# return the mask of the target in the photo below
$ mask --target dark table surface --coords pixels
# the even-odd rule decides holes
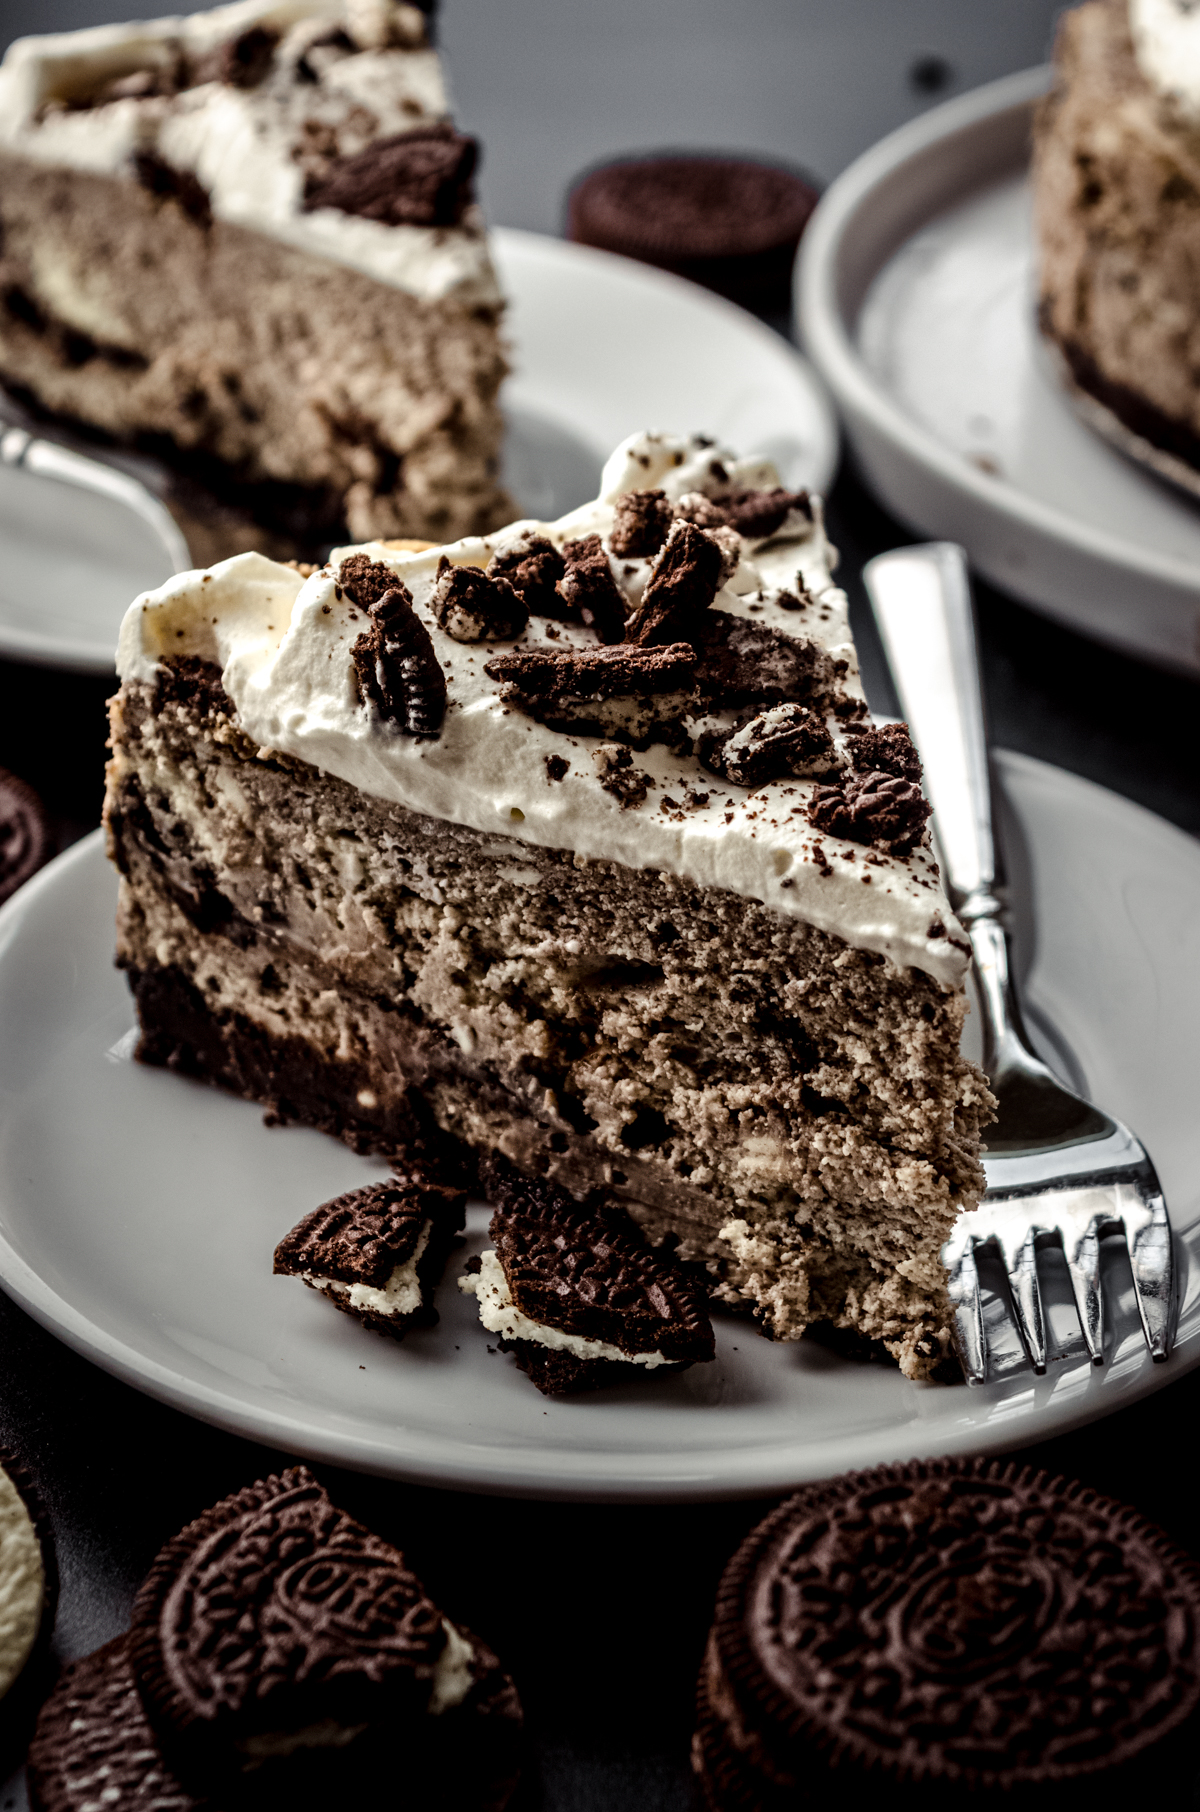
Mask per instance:
[[[687,1762],[693,1687],[719,1573],[741,1537],[769,1507],[767,1501],[657,1508],[523,1502],[402,1486],[320,1467],[334,1500],[401,1545],[449,1614],[470,1623],[503,1655],[518,1681],[529,1720],[530,1758],[517,1806],[551,1812],[675,1812],[694,1805]],[[225,1434],[147,1399],[76,1356],[0,1295],[0,1441],[14,1441],[39,1472],[58,1536],[63,1581],[54,1655],[64,1661],[88,1652],[124,1627],[134,1590],[160,1544],[208,1504],[292,1458]],[[1062,766],[1124,794],[1194,834],[1200,833],[1200,781],[1193,752],[1199,688],[1091,644],[980,585],[982,654],[994,740]],[[1131,1408],[1018,1456],[1134,1504],[1200,1557],[1200,1529],[1185,1459],[1200,1411],[1200,1372]],[[0,761],[39,788],[66,843],[94,825],[100,813],[107,681],[0,663]],[[843,472],[830,498],[830,530],[839,545],[869,694],[880,709],[895,708],[857,576],[865,558],[912,538],[876,506],[851,473]],[[14,1812],[26,1804],[19,1774],[0,1793],[0,1812]]]

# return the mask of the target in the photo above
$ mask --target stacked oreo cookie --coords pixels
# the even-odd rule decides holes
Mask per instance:
[[[991,1463],[943,1461],[880,1469],[812,1488],[781,1506],[750,1535],[725,1572],[700,1680],[694,1763],[709,1812],[772,1812],[830,1805],[858,1787],[898,1812],[981,1803],[1043,1807],[1129,1805],[1134,1784],[1189,1788],[1200,1769],[1196,1740],[1200,1695],[1200,1568],[1132,1510],[1046,1474]]]
[[[514,1685],[486,1644],[442,1615],[398,1551],[336,1508],[305,1468],[295,1468],[224,1499],[166,1544],[135,1599],[129,1633],[66,1669],[39,1718],[28,1764],[32,1801],[43,1812],[78,1812],[105,1805],[183,1812],[276,1803],[324,1808],[379,1796],[456,1809],[502,1809],[518,1777],[521,1710]]]

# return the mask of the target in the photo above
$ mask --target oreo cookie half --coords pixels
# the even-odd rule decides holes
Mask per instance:
[[[57,1601],[58,1581],[51,1525],[32,1477],[14,1451],[0,1446],[0,1762],[7,1762],[9,1743],[24,1742],[36,1690],[37,1662],[46,1650],[52,1632]]]
[[[336,1508],[306,1468],[294,1468],[220,1502],[163,1547],[134,1602],[128,1651],[135,1683],[168,1763],[192,1794],[255,1798],[286,1792],[295,1803],[338,1803],[348,1792],[396,1794],[398,1779],[438,1778],[441,1804],[503,1806],[515,1782],[521,1713],[513,1685],[485,1645],[443,1617],[397,1550]]]
[[[413,1177],[378,1183],[341,1195],[313,1211],[279,1243],[274,1255],[274,1273],[295,1276],[373,1330],[400,1338],[411,1328],[430,1326],[438,1320],[432,1297],[452,1244],[464,1225],[465,1195]]]
[[[623,1212],[586,1209],[544,1179],[528,1179],[494,1159],[485,1168],[485,1181],[495,1212],[489,1227],[494,1246],[470,1264],[459,1283],[464,1292],[476,1294],[482,1325],[500,1336],[499,1344],[544,1394],[571,1394],[682,1370],[693,1363],[713,1360],[715,1349],[704,1287],[676,1259],[651,1248]]]
[[[883,1468],[812,1488],[784,1504],[749,1536],[724,1573],[700,1683],[694,1761],[707,1804],[716,1812],[781,1812],[800,1803],[831,1806],[857,1788],[903,1812],[978,1803],[1047,1807],[1127,1803],[1136,1780],[1159,1788],[1193,1779],[1200,1690],[1200,1568],[1132,1510],[1047,1474],[993,1463],[944,1461]]]
[[[36,793],[26,783],[4,769],[0,769],[0,904],[50,859],[53,849],[45,811]]]

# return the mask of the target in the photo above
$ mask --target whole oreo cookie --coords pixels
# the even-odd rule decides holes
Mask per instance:
[[[337,1509],[305,1468],[295,1468],[223,1500],[163,1548],[134,1601],[128,1650],[134,1681],[169,1765],[192,1794],[255,1798],[284,1791],[292,1802],[330,1803],[329,1794],[396,1792],[397,1771],[437,1771],[440,1804],[503,1806],[515,1781],[521,1713],[514,1687],[483,1643],[445,1620],[397,1550]]]
[[[724,1812],[781,1812],[800,1803],[822,1806],[865,1786],[892,1809],[961,1807],[963,1799],[1020,1806],[1108,1805],[1138,1780],[1160,1787],[1194,1776],[1197,1711],[1200,1706],[1200,1568],[1132,1510],[1047,1474],[990,1463],[945,1461],[878,1469],[810,1489],[783,1505],[750,1535],[725,1572],[700,1682],[694,1761],[708,1807]]]
[[[31,787],[4,769],[0,769],[0,904],[50,859],[53,849],[45,812],[40,800]]]
[[[817,202],[817,192],[793,170],[752,160],[677,153],[608,163],[586,174],[570,191],[567,213],[567,237],[672,271],[763,314],[786,314],[790,305],[791,273],[799,238]]]

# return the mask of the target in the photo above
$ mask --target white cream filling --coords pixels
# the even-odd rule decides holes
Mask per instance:
[[[303,211],[304,171],[294,154],[313,126],[350,131],[352,147],[449,116],[440,61],[434,49],[372,49],[369,15],[414,14],[385,0],[243,0],[238,4],[196,15],[21,39],[10,46],[0,67],[0,146],[46,163],[104,174],[130,176],[135,152],[153,152],[202,182],[216,218],[264,233],[425,299],[453,297],[470,304],[500,301],[480,212],[472,206],[458,227],[391,226],[330,208]],[[213,80],[172,97],[129,98],[74,111],[55,105],[93,92],[111,78],[169,61],[176,47],[197,56],[259,23],[284,33],[270,75],[248,91]],[[296,78],[295,60],[313,34],[313,23],[345,23],[366,48],[323,64],[318,84]],[[375,123],[369,131],[355,126],[369,115]]]
[[[570,1333],[534,1322],[513,1303],[498,1254],[493,1249],[481,1253],[481,1272],[461,1276],[457,1282],[463,1293],[476,1295],[481,1322],[486,1329],[506,1339],[532,1342],[550,1349],[564,1351],[582,1360],[596,1359],[640,1365],[650,1369],[673,1362],[661,1352],[629,1353],[610,1343]]]
[[[474,1653],[472,1645],[448,1619],[442,1619],[447,1640],[435,1666],[428,1709],[431,1715],[438,1716],[461,1703],[471,1688],[473,1677],[471,1665]]]
[[[665,435],[641,434],[622,444],[605,467],[600,498],[552,524],[528,522],[426,553],[401,553],[374,542],[362,551],[393,568],[411,592],[447,680],[448,705],[440,736],[427,742],[403,734],[365,712],[357,692],[350,652],[366,621],[326,571],[308,578],[255,554],[239,555],[207,571],[181,574],[133,603],[122,626],[117,665],[122,679],[152,681],[164,655],[193,655],[218,664],[243,730],[264,749],[285,752],[371,795],[431,816],[595,860],[682,877],[704,888],[724,888],[957,987],[968,965],[964,936],[953,916],[927,845],[902,860],[818,831],[805,816],[816,780],[784,779],[748,791],[712,776],[696,759],[655,744],[632,759],[649,784],[645,802],[631,810],[601,785],[593,755],[603,746],[596,737],[559,734],[507,705],[483,667],[512,643],[458,644],[440,631],[428,603],[443,551],[455,563],[480,565],[521,530],[543,533],[557,543],[612,527],[614,501],[626,489],[658,486],[674,497],[698,489],[715,457],[740,486],[776,484],[775,468],[761,461],[739,461],[706,443]],[[842,683],[850,697],[862,697],[845,595],[830,583],[831,558],[818,507],[802,535],[744,547],[742,562],[713,607],[812,641],[847,666]],[[522,646],[594,645],[587,632],[533,617]],[[814,601],[794,612],[777,601],[803,585]],[[546,765],[551,756],[569,761],[568,773],[552,783]]]
[[[1190,119],[1200,123],[1200,7],[1195,0],[1129,0],[1129,22],[1137,63],[1146,80],[1161,94],[1174,100]]]
[[[24,1501],[6,1472],[0,1467],[0,1702],[14,1683],[30,1657],[39,1632],[45,1599],[45,1570],[40,1544]]]
[[[331,1295],[344,1296],[352,1309],[368,1311],[390,1317],[401,1317],[411,1314],[421,1306],[422,1297],[418,1266],[428,1244],[432,1229],[432,1220],[423,1224],[411,1257],[395,1267],[382,1287],[373,1287],[362,1284],[348,1284],[341,1280],[302,1273],[304,1280],[320,1291]]]

